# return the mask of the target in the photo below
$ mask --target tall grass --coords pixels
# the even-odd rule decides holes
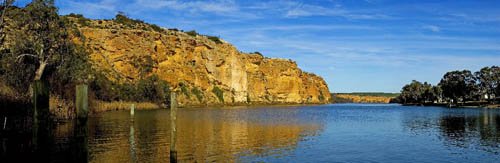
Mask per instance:
[[[157,109],[161,108],[160,106],[154,103],[148,102],[140,102],[120,101],[107,102],[101,101],[94,101],[91,106],[90,109],[91,114],[92,114],[109,111],[120,110],[130,110],[132,104],[135,104],[135,109],[142,110],[146,110]]]

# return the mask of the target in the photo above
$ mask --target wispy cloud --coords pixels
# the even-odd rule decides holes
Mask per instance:
[[[74,13],[78,13],[86,15],[86,16],[96,18],[111,14],[116,14],[117,10],[117,4],[119,4],[119,0],[102,0],[95,2],[87,2],[76,0],[66,0],[64,1],[56,1],[61,4],[57,4],[61,6],[62,6],[60,12],[62,14]]]
[[[429,30],[433,32],[440,32],[441,30],[441,28],[437,26],[433,25],[426,25],[421,28],[428,30]]]
[[[136,0],[136,4],[140,5],[140,6],[152,9],[158,9],[167,8],[177,10],[185,10],[193,12],[203,12],[224,13],[238,11],[239,9],[235,1],[231,0],[224,0],[194,1],[190,1],[168,0]]]

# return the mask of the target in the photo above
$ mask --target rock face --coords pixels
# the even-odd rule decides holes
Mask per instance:
[[[85,38],[85,46],[89,49],[95,68],[105,73],[110,79],[118,81],[135,81],[144,76],[155,74],[161,79],[169,82],[172,90],[177,92],[177,99],[179,106],[214,105],[277,104],[326,103],[330,101],[331,96],[327,85],[323,79],[316,75],[301,71],[295,62],[285,59],[273,59],[264,57],[259,54],[249,54],[240,52],[232,45],[223,41],[217,42],[210,39],[206,36],[198,35],[193,36],[176,30],[164,30],[160,31],[137,29],[130,29],[116,28],[117,24],[112,21],[100,20],[92,20],[93,26],[79,27],[80,32]]]

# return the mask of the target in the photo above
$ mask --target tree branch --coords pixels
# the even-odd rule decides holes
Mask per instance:
[[[30,57],[37,58],[38,60],[38,56],[33,54],[22,54],[18,56],[17,55],[16,60],[17,62],[21,61],[23,58],[29,56]]]

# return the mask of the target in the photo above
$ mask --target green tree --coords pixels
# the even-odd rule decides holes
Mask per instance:
[[[23,16],[21,20],[17,20],[18,26],[21,30],[16,30],[14,34],[16,38],[15,43],[11,50],[16,57],[16,60],[21,61],[27,58],[32,59],[36,69],[32,80],[41,80],[44,75],[46,68],[50,66],[58,66],[66,54],[70,53],[68,46],[71,44],[68,33],[65,27],[65,23],[60,19],[53,0],[34,0],[25,7],[25,16]]]
[[[476,78],[479,85],[479,91],[480,95],[484,94],[488,95],[488,98],[494,97],[498,97],[498,95],[500,95],[498,91],[498,86],[500,83],[500,67],[496,66],[491,66],[493,67],[485,67],[480,70],[479,71],[474,73]]]
[[[403,103],[406,104],[415,103],[419,103],[422,98],[423,86],[423,85],[421,82],[414,80],[409,84],[405,85],[402,89],[400,96]]]
[[[441,95],[441,91],[440,87],[436,86],[432,86],[432,85],[426,82],[422,83],[418,81],[414,80],[411,83],[406,85],[402,88],[401,93],[395,100],[400,102],[404,104],[422,104],[431,103],[438,100],[439,99]]]
[[[444,75],[439,84],[443,92],[443,96],[446,98],[451,99],[457,104],[460,99],[460,101],[464,101],[472,99],[475,96],[477,88],[476,85],[476,80],[473,74],[468,70],[465,70],[461,71],[456,71],[448,72]]]

